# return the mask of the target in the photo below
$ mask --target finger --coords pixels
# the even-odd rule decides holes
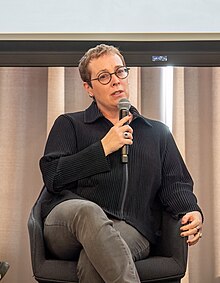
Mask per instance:
[[[200,222],[198,221],[194,221],[186,225],[181,226],[180,229],[182,231],[193,230],[195,234],[196,233],[202,228],[202,227]]]
[[[202,233],[200,232],[198,233],[197,233],[193,236],[188,238],[187,243],[190,245],[188,246],[195,245],[202,237]]]
[[[189,213],[185,214],[182,218],[182,222],[181,220],[182,224],[184,224],[191,223],[197,219],[198,219],[196,216],[196,219],[194,213]]]
[[[197,230],[193,229],[189,229],[189,230],[183,232],[182,231],[180,235],[183,237],[186,237],[194,235],[198,233]]]
[[[186,215],[183,216],[181,222],[183,224],[185,224],[189,222],[190,216],[186,214]]]
[[[186,230],[181,230],[181,234],[179,234],[183,237],[194,235],[202,233],[202,228],[198,226],[196,227],[194,227],[190,229]]]
[[[119,120],[120,121],[115,124],[116,125],[120,127],[127,123],[130,119],[130,116],[128,115],[126,116]]]
[[[123,132],[128,132],[132,134],[133,133],[133,129],[128,125],[123,125],[121,128],[122,132],[125,133]]]
[[[190,225],[185,225],[187,226],[184,226],[180,228],[181,234],[181,235],[186,236],[192,235],[197,233],[201,231],[201,228],[199,226],[193,227],[195,226],[191,227],[193,226],[188,227],[186,227]]]
[[[123,135],[123,144],[132,145],[133,143],[133,138],[131,134],[127,132],[124,132]]]
[[[191,211],[193,212],[189,212],[185,214],[182,218],[182,224],[187,224],[187,222],[190,223],[196,220],[200,222],[198,223],[202,223],[202,216],[200,212],[198,211]]]
[[[194,228],[198,227],[200,228],[202,223],[197,219],[195,220],[194,220],[191,222],[187,222],[187,224],[183,223],[186,225],[182,225],[180,229],[181,231],[185,231],[190,229],[194,229]]]

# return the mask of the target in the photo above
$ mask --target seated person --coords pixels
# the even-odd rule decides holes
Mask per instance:
[[[157,213],[162,205],[170,214],[183,219],[180,236],[188,238],[188,245],[195,245],[201,237],[202,223],[202,213],[193,191],[193,181],[179,152],[172,136],[167,126],[160,122],[143,117],[133,105],[124,118],[119,117],[119,101],[129,98],[129,87],[128,80],[129,70],[121,53],[115,47],[102,44],[87,51],[80,61],[79,69],[85,90],[93,100],[90,106],[84,111],[73,113],[64,114],[58,117],[53,126],[48,138],[44,154],[40,161],[40,166],[45,185],[50,195],[50,199],[42,205],[42,216],[44,220],[44,233],[45,241],[51,253],[60,259],[72,260],[78,259],[77,271],[80,283],[130,283],[139,283],[140,281],[134,262],[146,258],[149,254],[151,244],[156,243],[159,227]],[[129,147],[128,162],[123,163],[121,159],[121,151],[125,145]]]

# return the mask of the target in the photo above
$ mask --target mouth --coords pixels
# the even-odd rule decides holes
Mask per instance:
[[[122,90],[118,90],[114,92],[110,95],[117,97],[122,95],[123,93],[124,95],[124,91]]]

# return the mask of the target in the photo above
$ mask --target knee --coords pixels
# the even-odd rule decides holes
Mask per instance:
[[[107,219],[107,217],[106,215],[100,206],[97,205],[97,204],[90,201],[84,201],[80,206],[77,212],[81,219],[85,219],[89,221],[93,221],[94,219],[101,218]]]
[[[87,246],[92,244],[92,239],[96,238],[96,236],[102,228],[112,224],[114,222],[110,221],[102,209],[97,205],[96,204],[89,201],[84,201],[86,202],[82,202],[80,206],[78,206],[77,210],[73,216],[71,224],[71,229],[74,233],[79,242],[85,247],[87,244]]]

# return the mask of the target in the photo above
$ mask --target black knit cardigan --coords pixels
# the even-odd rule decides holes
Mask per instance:
[[[52,128],[47,141],[44,155],[40,161],[40,167],[45,185],[51,195],[51,199],[42,205],[42,216],[46,217],[53,207],[64,200],[76,198],[82,198],[95,202],[109,215],[126,221],[142,233],[153,244],[159,234],[160,220],[160,209],[165,209],[175,217],[179,217],[187,212],[196,210],[201,211],[196,198],[192,191],[193,181],[179,152],[172,136],[167,126],[158,121],[147,119],[140,115],[133,106],[130,110],[133,115],[133,119],[130,125],[133,129],[133,145],[129,146],[129,160],[127,166],[121,162],[121,149],[106,157],[102,146],[101,140],[112,127],[112,123],[104,117],[94,101],[87,110],[79,112],[61,115],[56,120]],[[125,183],[125,174],[128,178]]]

